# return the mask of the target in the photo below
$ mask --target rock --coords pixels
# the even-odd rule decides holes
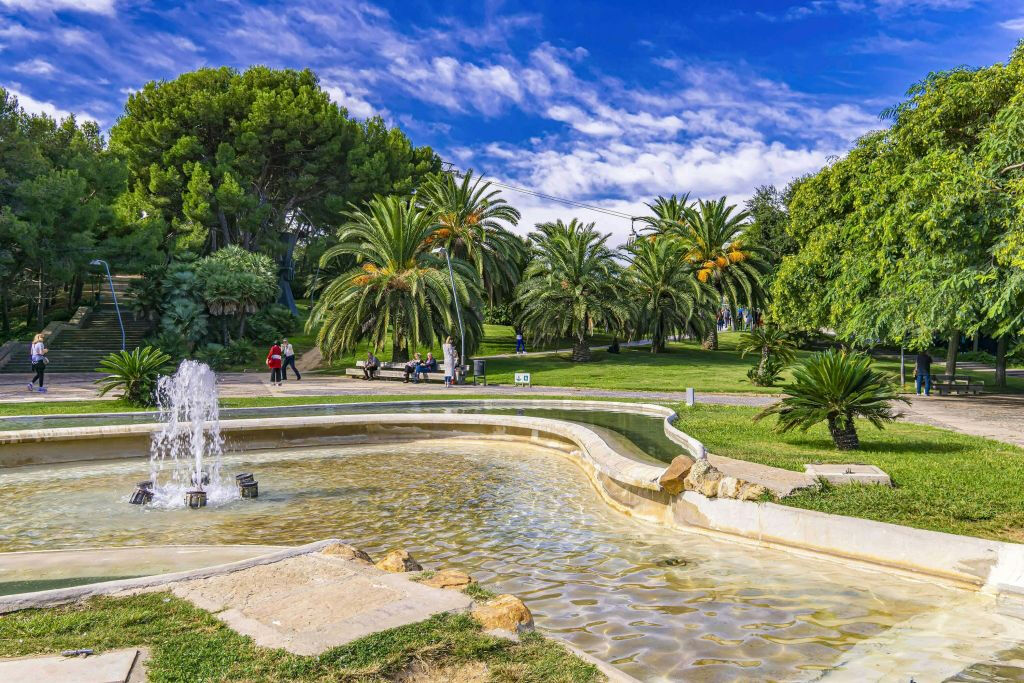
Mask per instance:
[[[436,588],[456,589],[460,590],[474,582],[474,579],[466,573],[455,569],[445,569],[420,582],[424,585]]]
[[[470,615],[487,631],[496,630],[516,633],[533,630],[534,626],[531,612],[521,600],[513,595],[503,594],[473,609]]]
[[[407,551],[403,550],[395,550],[388,553],[386,557],[375,564],[376,568],[386,571],[396,573],[415,571],[422,571],[422,566],[417,563]]]
[[[336,557],[347,560],[351,560],[369,564],[373,564],[371,557],[363,551],[353,546],[342,543],[335,543],[323,548],[320,552],[323,554]]]
[[[717,496],[721,498],[728,498],[733,499],[737,498],[740,488],[740,481],[731,476],[724,476],[719,482],[717,488]]]
[[[742,482],[739,490],[736,496],[737,499],[746,501],[757,500],[765,493],[766,489],[763,485],[745,481]]]
[[[694,458],[685,454],[683,454],[675,457],[659,478],[658,482],[662,489],[671,495],[675,495],[681,493],[685,488],[684,480],[689,473],[695,462]]]
[[[700,459],[695,462],[684,480],[685,489],[695,491],[709,498],[717,496],[719,483],[723,476],[722,473],[705,459]]]

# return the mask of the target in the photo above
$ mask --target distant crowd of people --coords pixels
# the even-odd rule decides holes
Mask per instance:
[[[746,330],[752,330],[762,324],[761,316],[759,312],[751,308],[739,307],[737,310],[735,320],[737,329]],[[722,308],[717,315],[717,327],[720,332],[732,329],[734,320],[732,312],[729,308]]]

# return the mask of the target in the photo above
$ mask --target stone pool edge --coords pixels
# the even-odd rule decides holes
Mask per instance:
[[[670,496],[657,482],[665,468],[637,462],[618,453],[602,438],[588,427],[555,419],[505,415],[374,413],[366,414],[227,420],[220,428],[232,447],[252,450],[444,438],[523,440],[553,449],[580,465],[604,500],[622,513],[665,526],[891,570],[971,589],[1024,597],[1024,545],[957,535],[767,503],[706,497],[692,490]],[[0,432],[0,467],[142,456],[148,452],[150,434],[160,425],[138,424]],[[672,425],[675,413],[665,406],[629,403],[615,406],[665,418],[666,434],[689,451],[695,441]],[[607,410],[610,402],[599,402]]]

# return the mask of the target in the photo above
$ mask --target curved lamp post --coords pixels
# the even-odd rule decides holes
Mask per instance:
[[[461,351],[459,362],[460,367],[466,361],[465,356],[465,336],[454,278],[450,257],[448,250],[444,246],[433,249],[434,253],[442,253],[445,255],[448,267],[454,302],[458,320],[460,333]]]
[[[126,351],[125,331],[118,302],[116,297],[116,293],[114,289],[108,263],[106,261],[99,259],[95,259],[90,262],[90,265],[103,265],[105,268],[112,297],[115,307],[121,332],[122,342],[122,351]]]

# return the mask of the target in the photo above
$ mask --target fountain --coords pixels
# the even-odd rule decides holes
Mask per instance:
[[[141,482],[129,502],[150,504],[157,507],[178,507],[199,508],[255,495],[246,495],[240,484],[222,480],[220,473],[224,442],[220,432],[218,399],[214,372],[205,364],[191,360],[183,360],[173,375],[160,378],[156,392],[162,428],[152,437],[149,482]],[[246,481],[255,486],[251,473]]]

